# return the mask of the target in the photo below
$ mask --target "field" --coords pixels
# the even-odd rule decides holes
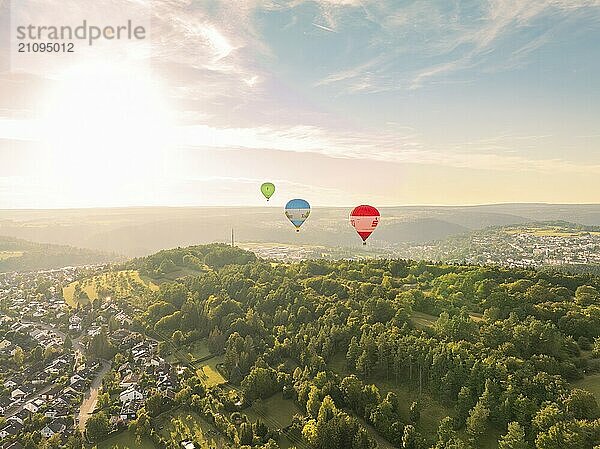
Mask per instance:
[[[223,362],[224,358],[223,356],[218,356],[210,359],[204,363],[197,369],[197,373],[203,383],[207,387],[211,387],[223,384],[228,382],[217,370],[216,365]]]
[[[177,268],[172,270],[167,273],[164,273],[159,276],[154,277],[153,274],[153,280],[157,283],[168,282],[176,280],[184,277],[191,276],[196,276],[202,273],[210,270],[210,268],[205,266],[204,270],[197,270],[186,267],[178,266]]]
[[[600,402],[600,374],[593,375],[587,376],[585,378],[579,381],[574,383],[574,386],[578,388],[585,389],[593,393],[597,400]]]
[[[564,238],[580,236],[584,234],[600,235],[600,232],[594,231],[586,231],[574,229],[571,229],[559,226],[537,226],[535,227],[527,227],[507,229],[505,232],[510,235],[521,234],[528,234],[540,237],[562,237]]]
[[[242,411],[248,418],[249,422],[255,422],[258,418],[265,422],[270,428],[284,428],[291,424],[293,415],[302,414],[302,411],[292,400],[284,399],[282,393],[278,393],[267,399],[258,401],[250,407]]]
[[[181,347],[169,354],[166,358],[167,362],[172,363],[179,361],[185,363],[194,363],[198,360],[202,359],[211,355],[205,339],[202,339]]]
[[[86,293],[90,300],[94,300],[101,296],[128,296],[134,291],[142,289],[158,290],[158,285],[147,279],[143,279],[137,271],[131,270],[124,270],[122,271],[104,273],[81,281],[76,281],[63,288],[63,296],[67,304],[72,307],[75,307],[77,302],[74,297],[77,284],[81,286],[82,291]],[[88,301],[78,301],[84,304]]]
[[[94,449],[156,449],[151,439],[145,438],[140,441],[136,441],[136,436],[131,432],[125,431],[104,441],[103,441],[92,447]]]
[[[283,429],[291,424],[293,416],[297,414],[303,414],[303,412],[292,400],[284,399],[282,393],[278,393],[265,400],[256,401],[253,405],[241,412],[247,416],[248,421],[252,423],[259,419],[265,423],[269,428],[276,429]],[[306,443],[297,436],[283,433],[278,443],[282,449],[287,449],[291,447],[297,447],[298,449],[306,447]]]
[[[19,257],[23,256],[23,251],[0,251],[0,261],[12,258]]]
[[[421,312],[413,311],[411,315],[411,320],[415,327],[422,329],[424,328],[433,326],[438,317]]]
[[[174,413],[160,417],[154,424],[164,438],[169,439],[174,443],[179,444],[182,440],[189,439],[199,443],[203,443],[207,446],[200,446],[218,449],[230,447],[226,438],[219,433],[214,426],[210,424],[197,414],[193,412],[184,410],[177,410]]]

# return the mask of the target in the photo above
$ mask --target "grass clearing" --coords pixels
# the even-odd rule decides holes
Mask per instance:
[[[418,387],[402,384],[398,385],[391,381],[381,380],[375,380],[373,383],[378,387],[383,398],[389,392],[394,392],[400,399],[400,403],[401,413],[405,422],[409,422],[410,407],[414,401],[419,401],[421,406],[420,422],[415,426],[420,433],[427,438],[432,435],[436,435],[439,424],[444,417],[454,415],[454,409],[445,406],[426,393],[418,394]]]
[[[142,291],[146,289],[153,291],[159,290],[159,286],[150,280],[142,278],[137,270],[123,270],[121,271],[103,273],[93,277],[74,282],[63,288],[63,297],[66,303],[71,307],[75,307],[78,301],[75,300],[75,290],[77,285],[80,285],[82,291],[86,293],[90,300],[96,300],[99,296],[103,297],[107,296],[126,297],[137,291]],[[88,302],[85,300],[79,302],[84,305]]]
[[[437,316],[431,315],[421,312],[417,311],[413,311],[411,315],[411,321],[416,327],[421,329],[431,327],[434,325],[438,318]]]
[[[174,351],[167,356],[166,361],[170,363],[173,363],[178,361],[184,363],[194,363],[199,360],[211,355],[205,338],[183,346],[176,351]]]
[[[211,387],[227,383],[227,381],[219,372],[216,367],[216,365],[222,363],[224,360],[224,356],[218,356],[212,358],[205,362],[196,370],[198,375],[202,382],[206,387]]]
[[[587,390],[591,392],[596,398],[600,403],[600,374],[596,374],[587,376],[583,379],[573,383],[575,387]]]
[[[156,449],[152,441],[148,438],[142,438],[141,440],[137,440],[135,435],[131,432],[126,431],[109,438],[91,447],[95,449]]]
[[[301,410],[293,400],[288,399],[284,399],[282,393],[278,393],[266,399],[255,401],[252,406],[242,411],[247,418],[249,422],[253,423],[259,419],[265,423],[270,429],[283,429],[291,424],[293,416],[297,414],[304,415],[303,410]],[[278,444],[281,449],[288,449],[293,447],[299,449],[307,447],[306,443],[297,435],[282,433],[279,439]]]
[[[191,276],[197,276],[203,273],[210,271],[210,267],[205,265],[203,269],[196,270],[188,267],[177,266],[177,268],[167,273],[162,274],[158,277],[152,279],[157,283],[170,282],[184,277]]]
[[[303,415],[303,411],[297,406],[295,402],[289,399],[284,399],[282,393],[277,393],[267,399],[255,401],[252,406],[242,411],[245,414],[250,422],[254,422],[259,419],[266,423],[269,427],[274,429],[279,428],[285,428],[291,424],[293,416],[297,414]]]
[[[226,437],[220,434],[214,426],[206,421],[201,416],[194,412],[180,409],[170,414],[162,416],[154,423],[156,428],[163,437],[178,445],[182,440],[187,439],[200,443],[204,443],[209,447],[219,449],[231,447],[231,444]]]

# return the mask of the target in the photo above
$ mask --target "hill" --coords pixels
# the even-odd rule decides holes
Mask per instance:
[[[168,250],[129,262],[130,268],[162,280],[158,290],[140,289],[114,305],[121,310],[135,310],[133,328],[160,340],[159,350],[166,359],[186,367],[177,406],[226,430],[232,442],[253,431],[255,447],[267,447],[272,434],[286,447],[371,448],[374,440],[382,447],[406,447],[402,441],[413,441],[415,448],[451,447],[497,449],[499,440],[511,437],[522,443],[516,447],[574,447],[589,449],[600,443],[600,412],[597,399],[600,368],[600,277],[516,268],[419,262],[394,259],[280,262],[258,259],[252,253],[220,244]],[[564,235],[563,225],[548,224],[543,234]],[[543,231],[528,226],[509,229],[535,234]],[[160,436],[155,436],[160,447],[167,445]],[[577,445],[561,445],[563,441],[578,441]],[[114,312],[106,309],[104,321]]]
[[[435,218],[423,218],[418,220],[409,222],[404,222],[396,221],[386,224],[377,230],[376,237],[378,241],[389,242],[409,242],[420,243],[444,239],[450,236],[462,234],[470,229],[464,226]]]
[[[227,245],[217,244],[163,250],[149,256],[133,259],[91,276],[80,279],[65,286],[62,293],[66,303],[70,306],[84,305],[99,299],[101,303],[106,298],[112,298],[116,300],[133,298],[142,296],[158,290],[161,284],[191,276],[207,273],[231,264],[243,264],[256,261],[256,256],[252,253]]]
[[[67,266],[73,266],[106,263],[122,259],[116,255],[94,250],[82,249],[69,246],[37,243],[10,237],[0,236],[0,272],[41,270],[59,268]]]

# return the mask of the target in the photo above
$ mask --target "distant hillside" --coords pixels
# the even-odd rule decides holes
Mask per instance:
[[[75,246],[122,254],[131,257],[145,256],[163,249],[216,242],[229,242],[232,228],[237,242],[278,243],[289,245],[325,246],[348,249],[356,248],[361,242],[347,220],[352,207],[314,207],[309,218],[297,234],[285,217],[282,204],[269,204],[262,207],[175,207],[50,210],[0,210],[0,234],[33,241]],[[415,206],[379,207],[383,219],[368,244],[381,248],[390,249],[407,244],[432,242],[463,234],[469,230],[476,231],[498,226],[519,225],[537,221],[566,220],[584,225],[600,225],[600,205],[499,204],[476,206]]]
[[[71,266],[104,263],[122,260],[122,258],[116,255],[93,250],[77,248],[71,246],[35,243],[20,239],[10,237],[0,236],[0,272],[40,270],[58,268],[66,266]]]
[[[444,239],[450,236],[464,233],[469,230],[467,227],[434,218],[424,218],[416,221],[402,222],[384,223],[373,237],[386,242],[413,242],[418,243]]]

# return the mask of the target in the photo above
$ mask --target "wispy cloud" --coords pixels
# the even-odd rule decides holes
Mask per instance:
[[[216,127],[203,124],[178,127],[168,139],[172,147],[224,149],[240,148],[300,153],[315,153],[334,158],[367,160],[403,164],[422,164],[481,170],[544,173],[577,173],[600,174],[600,164],[581,163],[559,158],[538,159],[525,156],[527,150],[543,148],[552,135],[501,135],[489,138],[448,144],[441,146],[429,143],[412,128],[398,127],[393,131],[336,131],[314,126],[298,126],[288,127],[266,126],[243,128]],[[0,135],[13,140],[35,141],[41,135],[44,124],[38,121],[29,121],[0,119]]]
[[[259,149],[306,153],[316,153],[335,158],[357,159],[404,164],[417,164],[438,165],[457,168],[498,171],[544,173],[577,173],[600,174],[600,164],[584,164],[564,159],[535,159],[523,155],[523,149],[530,147],[540,147],[549,136],[515,135],[506,135],[449,145],[442,147],[423,143],[423,137],[407,128],[405,133],[370,133],[366,132],[338,133],[312,126],[300,126],[289,128],[261,127],[255,128],[215,128],[202,125],[187,127],[178,131],[178,145],[192,147],[204,147],[229,149],[236,148]]]
[[[441,1],[416,2],[405,4],[389,1],[360,1],[364,21],[376,24],[382,32],[376,40],[377,45],[366,60],[331,74],[317,82],[316,85],[338,84],[350,91],[355,91],[356,80],[369,75],[373,91],[404,89],[418,89],[433,79],[440,79],[466,69],[479,68],[486,70],[505,70],[524,63],[527,55],[542,47],[551,40],[554,26],[565,20],[596,16],[600,22],[600,2],[596,0],[489,0],[468,5]],[[346,6],[347,16],[337,8],[336,30],[343,33],[346,25],[354,26],[357,19],[354,4]],[[519,39],[519,33],[531,29],[532,23],[540,23],[536,29],[537,35]],[[501,45],[503,50],[492,59],[488,56],[495,52]],[[408,67],[402,62],[410,57],[411,63]]]

